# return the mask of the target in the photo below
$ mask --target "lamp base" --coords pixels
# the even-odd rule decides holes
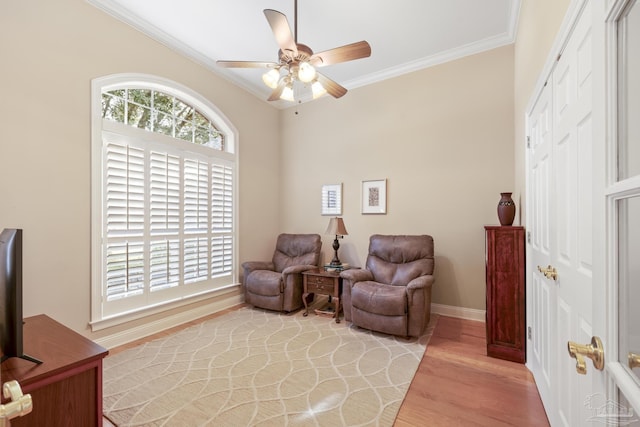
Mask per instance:
[[[335,267],[340,267],[342,264],[338,257],[338,250],[340,245],[339,244],[338,237],[336,234],[336,237],[334,241],[332,246],[334,250],[334,256],[331,262],[330,261],[330,266]]]

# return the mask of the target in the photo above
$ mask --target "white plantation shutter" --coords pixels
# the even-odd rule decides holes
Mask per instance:
[[[208,257],[208,249],[207,238],[191,238],[185,239],[184,248],[184,277],[186,283],[191,283],[208,279],[209,274]]]
[[[231,235],[224,235],[222,236],[212,237],[211,256],[212,277],[214,277],[229,274],[232,270],[233,262],[232,264],[233,256],[233,239]]]
[[[144,227],[144,184],[145,164],[143,151],[129,146],[111,143],[107,145],[106,162],[106,179],[107,233],[108,237],[141,235]]]
[[[212,228],[218,232],[228,232],[232,231],[233,219],[233,171],[231,167],[221,165],[217,164],[213,164],[211,169],[212,185],[211,183],[212,204],[211,208]]]
[[[103,269],[104,297],[103,306],[107,314],[130,311],[202,293],[232,284],[234,276],[234,162],[176,147],[169,138],[134,129],[129,130],[130,136],[123,135],[119,125],[105,124],[110,129],[103,132],[104,153],[103,160],[104,181],[103,202],[104,214]],[[207,146],[199,149],[216,152]]]
[[[150,151],[150,206],[149,210],[150,222],[150,233],[152,237],[150,241],[150,290],[155,291],[180,285],[180,243],[179,238],[180,224],[181,160],[178,156],[156,151]],[[156,238],[160,236],[165,238]]]
[[[176,286],[180,285],[180,241],[177,239],[154,240],[150,241],[150,290],[154,291]]]
[[[105,190],[106,216],[106,234],[108,242],[106,249],[106,294],[109,299],[116,299],[125,297],[132,294],[140,294],[144,286],[143,236],[144,226],[144,174],[145,164],[143,151],[126,145],[110,143],[106,148],[106,186]]]
[[[107,245],[106,256],[106,263],[107,267],[106,276],[106,292],[108,300],[123,298],[131,295],[142,294],[144,287],[144,256],[142,243],[128,242],[114,242]]]
[[[185,233],[200,233],[207,232],[209,225],[209,217],[208,174],[208,164],[198,160],[185,159],[184,188],[184,229]]]
[[[227,274],[232,270],[233,250],[233,240],[232,236],[233,226],[233,168],[218,164],[213,164],[211,170],[211,213],[212,229],[216,234],[211,241],[211,256],[212,276],[217,276]]]
[[[180,229],[180,199],[181,185],[180,178],[181,174],[180,159],[178,156],[152,151],[150,157],[150,231],[152,235],[165,235],[169,234],[177,236]]]

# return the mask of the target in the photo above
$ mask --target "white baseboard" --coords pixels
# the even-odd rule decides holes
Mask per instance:
[[[212,302],[187,311],[182,312],[163,318],[162,319],[94,340],[98,344],[109,349],[161,332],[165,330],[209,315],[235,306],[244,302],[244,295],[240,293],[221,298],[217,298]]]
[[[482,310],[438,304],[432,303],[431,308],[432,313],[434,313],[445,316],[460,318],[470,320],[485,322],[486,320],[486,311]]]

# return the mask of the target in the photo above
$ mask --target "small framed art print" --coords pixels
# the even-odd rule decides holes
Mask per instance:
[[[374,180],[362,181],[362,193],[361,210],[362,214],[386,214],[386,179],[381,180]]]
[[[338,184],[322,185],[322,204],[321,215],[342,215],[342,183]]]

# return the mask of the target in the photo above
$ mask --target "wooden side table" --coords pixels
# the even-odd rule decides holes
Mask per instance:
[[[316,314],[325,315],[331,314],[331,317],[335,317],[336,323],[340,323],[340,296],[342,288],[342,280],[338,271],[326,271],[321,267],[316,269],[308,270],[302,273],[303,277],[303,301],[305,308],[303,316],[308,316],[308,306],[307,297],[311,294],[315,294],[328,295],[330,300],[334,305],[333,313],[323,310],[316,310]]]

